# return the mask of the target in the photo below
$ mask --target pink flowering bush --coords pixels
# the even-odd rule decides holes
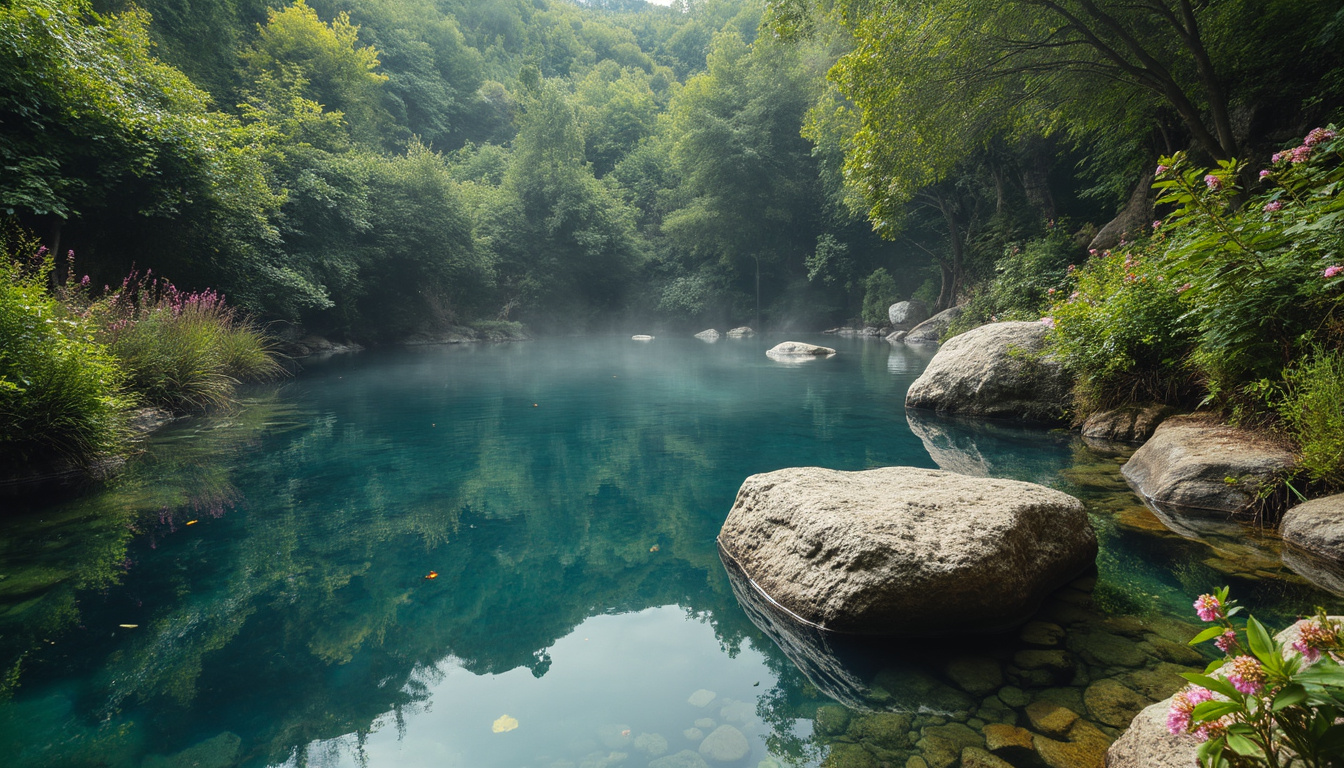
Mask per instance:
[[[1191,734],[1202,743],[1197,754],[1203,768],[1250,766],[1326,768],[1344,766],[1344,725],[1336,722],[1344,713],[1344,647],[1343,628],[1322,610],[1305,624],[1287,650],[1252,616],[1240,630],[1232,621],[1242,610],[1229,598],[1226,586],[1198,598],[1193,605],[1201,620],[1213,624],[1190,641],[1192,645],[1213,640],[1226,657],[1211,664],[1205,673],[1182,675],[1192,684],[1172,697],[1166,725],[1172,734]]]

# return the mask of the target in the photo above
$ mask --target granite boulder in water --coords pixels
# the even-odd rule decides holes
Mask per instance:
[[[746,478],[718,538],[722,550],[767,598],[797,618],[822,629],[846,633],[900,636],[929,636],[1002,630],[1026,621],[1046,595],[1095,563],[1097,540],[1081,501],[1061,492],[1026,482],[971,477],[935,470],[896,466],[851,473],[811,467],[779,470]]]
[[[908,389],[905,406],[968,416],[1050,423],[1065,420],[1071,382],[1058,360],[1041,354],[1050,329],[1039,322],[1003,322],[982,326],[957,336],[944,343],[922,374]]]

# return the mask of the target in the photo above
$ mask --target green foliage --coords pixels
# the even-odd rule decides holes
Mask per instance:
[[[873,272],[865,279],[861,318],[864,323],[881,327],[889,324],[889,306],[899,300],[899,290],[892,276],[882,267]]]
[[[1191,732],[1201,743],[1197,757],[1202,768],[1228,768],[1232,765],[1277,768],[1291,764],[1315,768],[1337,768],[1344,764],[1344,726],[1337,723],[1344,711],[1344,667],[1339,662],[1344,649],[1344,624],[1328,617],[1324,608],[1300,627],[1290,649],[1277,641],[1255,617],[1247,617],[1243,628],[1232,621],[1242,609],[1229,599],[1227,586],[1199,598],[1195,604],[1202,620],[1213,624],[1190,641],[1192,645],[1213,640],[1226,657],[1211,664],[1206,674],[1182,674],[1192,684],[1173,696],[1167,723],[1173,733]]]
[[[124,375],[106,346],[95,339],[95,325],[85,313],[73,312],[45,290],[54,267],[51,258],[43,252],[28,267],[18,260],[31,253],[32,243],[21,243],[22,252],[10,251],[0,263],[0,462],[13,466],[26,462],[60,458],[83,464],[121,451],[127,438],[126,415],[130,402],[123,389]]]
[[[1067,295],[1072,289],[1069,266],[1082,254],[1082,249],[1075,245],[1063,227],[1056,226],[1049,229],[1046,235],[1019,245],[1010,246],[995,265],[995,277],[965,305],[965,310],[948,332],[954,335],[987,322],[1007,320],[1037,320],[1048,313],[1057,296]]]
[[[1333,487],[1344,487],[1344,351],[1337,350],[1329,352],[1318,352],[1296,362],[1284,372],[1285,392],[1276,408],[1290,434],[1300,447],[1300,466],[1314,480],[1321,481]]]
[[[1344,300],[1344,270],[1337,268],[1344,245],[1344,197],[1338,193],[1344,178],[1344,144],[1331,129],[1316,129],[1299,148],[1277,154],[1275,164],[1264,172],[1261,193],[1240,201],[1239,180],[1246,166],[1227,160],[1211,171],[1190,165],[1183,154],[1163,159],[1159,202],[1175,207],[1160,230],[1166,268],[1172,280],[1191,285],[1186,297],[1200,333],[1194,361],[1208,381],[1210,396],[1235,405],[1245,384],[1265,379],[1277,380],[1287,364],[1316,346],[1334,350],[1344,343],[1344,319],[1337,317]]]
[[[1074,287],[1068,298],[1055,304],[1044,321],[1055,326],[1050,348],[1075,378],[1075,394],[1081,413],[1137,402],[1182,403],[1192,395],[1195,387],[1186,361],[1197,339],[1197,330],[1182,300],[1182,287],[1169,280],[1155,258],[1136,248],[1125,251],[1103,252],[1072,273]]]

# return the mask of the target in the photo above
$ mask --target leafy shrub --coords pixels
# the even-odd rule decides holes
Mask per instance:
[[[90,311],[104,319],[103,338],[127,373],[129,386],[149,403],[178,411],[197,411],[229,404],[237,382],[273,378],[282,371],[270,353],[264,335],[212,290],[196,293],[181,292],[166,280],[152,281],[148,272],[144,277],[132,274],[118,291],[92,304]]]
[[[1319,353],[1296,363],[1285,371],[1285,393],[1278,406],[1278,411],[1290,433],[1301,448],[1300,466],[1314,480],[1322,481],[1334,487],[1344,486],[1344,353],[1334,351]]]
[[[1344,627],[1321,611],[1301,628],[1289,652],[1252,616],[1241,630],[1231,620],[1242,610],[1229,599],[1226,587],[1198,597],[1194,605],[1201,620],[1214,624],[1191,640],[1191,645],[1212,640],[1226,656],[1210,665],[1205,674],[1182,674],[1192,684],[1172,697],[1167,726],[1173,734],[1191,733],[1202,742],[1197,757],[1204,768],[1301,765],[1310,768],[1344,767],[1344,725],[1338,722],[1344,711],[1344,667],[1339,663],[1344,653]]]
[[[1211,399],[1226,399],[1233,405],[1246,394],[1245,387],[1264,379],[1277,380],[1285,367],[1317,345],[1337,349],[1344,340],[1344,321],[1339,317],[1344,291],[1340,254],[1344,251],[1344,197],[1338,193],[1344,178],[1344,143],[1332,128],[1313,130],[1299,147],[1275,155],[1272,167],[1259,171],[1259,183],[1265,191],[1243,202],[1239,182],[1246,170],[1245,164],[1227,160],[1214,169],[1188,167],[1183,154],[1163,159],[1156,188],[1163,190],[1158,202],[1175,206],[1160,229],[1169,278],[1192,286],[1185,297],[1198,324],[1199,337],[1193,360],[1206,379]]]
[[[44,248],[34,269],[6,259],[0,263],[0,463],[21,463],[60,457],[81,463],[120,451],[127,435],[125,413],[130,404],[122,389],[124,376],[106,347],[94,339],[94,325],[85,314],[71,312],[45,289],[54,267]]]
[[[1062,226],[1052,226],[1044,236],[1019,245],[1009,246],[1002,257],[995,263],[995,277],[968,301],[962,314],[949,331],[952,336],[985,323],[1002,320],[1037,320],[1047,313],[1056,296],[1066,294],[1070,285],[1068,267],[1082,253]]]
[[[889,306],[899,300],[899,290],[894,279],[884,268],[879,268],[869,275],[864,284],[865,290],[860,317],[864,323],[880,327],[889,324]]]
[[[1045,321],[1055,326],[1050,348],[1075,378],[1075,395],[1081,413],[1137,402],[1179,403],[1192,397],[1197,387],[1186,361],[1198,334],[1181,299],[1186,286],[1173,285],[1156,261],[1136,247],[1127,251],[1103,252],[1072,272],[1075,290],[1054,305]]]

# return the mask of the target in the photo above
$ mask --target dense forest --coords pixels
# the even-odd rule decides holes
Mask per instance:
[[[746,324],[777,330],[884,323],[891,302],[913,298],[963,311],[952,332],[994,320],[1043,318],[1059,327],[1056,349],[1077,379],[1079,412],[1123,402],[1214,403],[1236,412],[1275,412],[1295,375],[1322,378],[1340,362],[1340,144],[1332,127],[1344,102],[1344,5],[1338,0],[884,0],[678,0],[668,7],[632,0],[298,0],[143,0],[4,0],[0,6],[0,192],[14,313],[0,315],[10,334],[44,312],[79,330],[12,347],[10,359],[55,360],[50,351],[96,337],[97,348],[69,354],[122,370],[134,390],[175,407],[210,405],[228,381],[270,374],[255,329],[281,336],[310,333],[374,344],[435,337],[455,328],[532,332],[681,331]],[[220,336],[201,392],[169,392],[201,359],[169,359],[152,318],[176,318],[184,311],[233,324],[250,317],[249,341]],[[0,372],[0,393],[21,391],[34,376]],[[90,379],[88,401],[116,397]],[[1297,371],[1316,350],[1319,372]],[[62,388],[82,391],[72,367]],[[214,335],[206,319],[191,334]]]

